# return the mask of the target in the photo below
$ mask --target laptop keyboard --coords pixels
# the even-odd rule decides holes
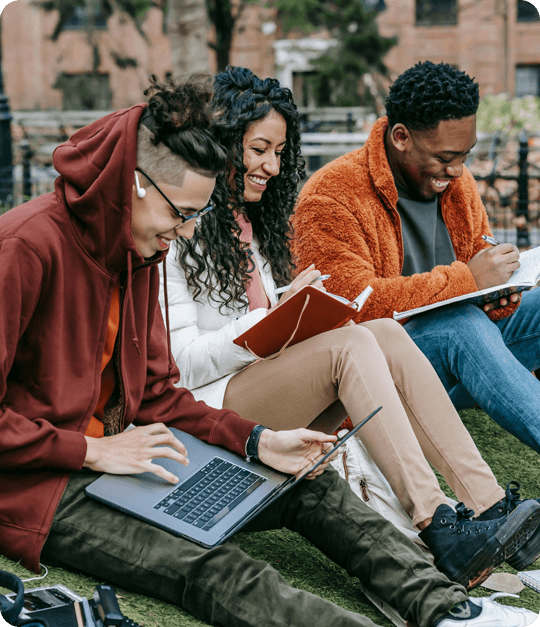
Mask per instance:
[[[200,470],[179,486],[164,499],[153,507],[203,530],[209,530],[222,518],[243,501],[248,495],[265,482],[266,478],[220,458],[216,456]]]

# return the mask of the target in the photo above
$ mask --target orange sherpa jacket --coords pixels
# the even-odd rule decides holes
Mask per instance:
[[[398,195],[383,143],[388,119],[384,117],[376,122],[364,147],[351,152],[329,163],[310,178],[302,190],[293,222],[295,229],[293,248],[300,270],[312,263],[323,273],[332,275],[325,285],[330,292],[353,299],[369,284],[374,291],[356,318],[357,322],[392,316],[394,311],[404,311],[475,291],[477,287],[472,274],[466,264],[478,251],[489,246],[481,239],[481,235],[491,235],[486,212],[471,173],[465,168],[461,177],[450,182],[441,199],[443,218],[450,234],[457,260],[449,266],[437,266],[432,271],[407,277],[401,276],[403,261],[403,247],[400,219],[397,209]],[[503,318],[514,312],[517,305],[510,303],[505,307],[494,310],[488,315],[493,319]]]

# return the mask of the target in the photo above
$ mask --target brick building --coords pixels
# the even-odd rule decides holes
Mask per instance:
[[[398,36],[399,44],[389,52],[386,62],[393,74],[398,74],[418,61],[428,59],[434,62],[444,61],[457,66],[477,79],[481,88],[481,95],[504,93],[515,95],[540,95],[540,22],[538,11],[526,0],[386,0],[387,9],[380,13],[378,20],[381,34]]]
[[[390,51],[385,60],[391,76],[395,77],[419,61],[447,62],[460,68],[476,78],[480,84],[481,95],[507,93],[513,96],[540,95],[540,18],[537,10],[527,0],[362,0],[380,11],[377,20],[382,36],[398,36],[398,44]],[[296,98],[305,106],[316,104],[308,101],[302,77],[312,71],[310,61],[332,43],[327,37],[283,40],[275,42],[276,75],[286,84],[294,88]]]
[[[9,4],[2,13],[2,64],[5,90],[12,110],[72,110],[89,109],[103,110],[124,108],[144,99],[142,92],[148,85],[148,75],[152,73],[161,78],[172,69],[170,42],[163,29],[163,12],[158,8],[151,8],[147,13],[139,31],[127,14],[115,13],[106,21],[97,14],[93,30],[89,33],[87,13],[83,11],[76,12],[56,41],[51,39],[58,17],[56,13],[46,13],[31,0],[18,0]],[[248,5],[243,12],[237,28],[241,33],[234,41],[231,57],[231,63],[246,65],[261,75],[272,75],[274,70],[273,47],[275,26],[272,10]],[[209,49],[209,59],[212,68],[214,55]]]
[[[91,36],[86,29],[85,15],[76,14],[56,41],[50,40],[58,17],[55,13],[46,13],[29,0],[18,0],[8,5],[2,13],[2,49],[4,86],[11,108],[15,110],[86,109],[108,109],[121,108],[140,101],[150,72],[161,75],[170,68],[170,44],[161,27],[161,10],[151,9],[142,27],[145,36],[138,32],[131,20],[120,14],[114,14],[105,25],[97,16],[95,29]]]
[[[55,43],[50,39],[57,19],[55,14],[45,13],[29,0],[17,0],[6,7],[2,14],[2,46],[5,89],[13,110],[106,109],[121,108],[140,101],[150,72],[162,76],[171,69],[170,43],[163,31],[163,13],[155,7],[149,11],[142,25],[143,36],[126,15],[114,14],[106,23],[97,17],[95,30],[90,35],[85,27],[85,16],[76,14]],[[399,41],[385,59],[393,77],[420,60],[446,61],[468,72],[480,82],[482,95],[506,92],[513,95],[540,94],[540,21],[537,10],[525,0],[362,0],[374,3],[379,11],[378,22],[382,35],[398,35]],[[302,76],[312,71],[311,60],[333,43],[328,37],[312,35],[307,38],[280,38],[280,28],[271,9],[253,4],[245,6],[233,43],[231,63],[249,67],[262,76],[274,75],[293,89],[299,104],[316,104],[307,102]]]

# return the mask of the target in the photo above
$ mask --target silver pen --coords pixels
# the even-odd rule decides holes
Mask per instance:
[[[494,238],[490,236],[484,235],[482,235],[482,239],[492,246],[496,246],[500,245],[500,242],[499,242]]]
[[[291,286],[291,284],[289,285],[278,288],[275,290],[275,294],[280,294],[285,292],[289,290]],[[328,279],[332,275],[322,275],[310,283],[310,285],[318,281],[324,281]]]

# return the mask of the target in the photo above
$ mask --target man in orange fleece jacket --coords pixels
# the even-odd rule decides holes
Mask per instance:
[[[364,147],[331,162],[311,177],[302,191],[295,219],[296,236],[293,245],[301,269],[312,263],[323,272],[333,276],[326,284],[329,290],[353,300],[368,284],[375,290],[357,317],[357,322],[391,316],[394,311],[404,311],[507,282],[519,265],[517,248],[509,243],[491,247],[481,237],[492,233],[473,177],[463,164],[476,142],[476,113],[479,102],[478,85],[469,76],[447,64],[421,63],[406,71],[393,84],[386,104],[388,116],[377,120]],[[418,316],[405,323],[405,328],[432,363],[458,409],[478,403],[503,427],[540,453],[540,382],[529,373],[540,367],[540,289],[524,293],[520,303],[518,294],[480,308],[472,305],[453,305]]]

